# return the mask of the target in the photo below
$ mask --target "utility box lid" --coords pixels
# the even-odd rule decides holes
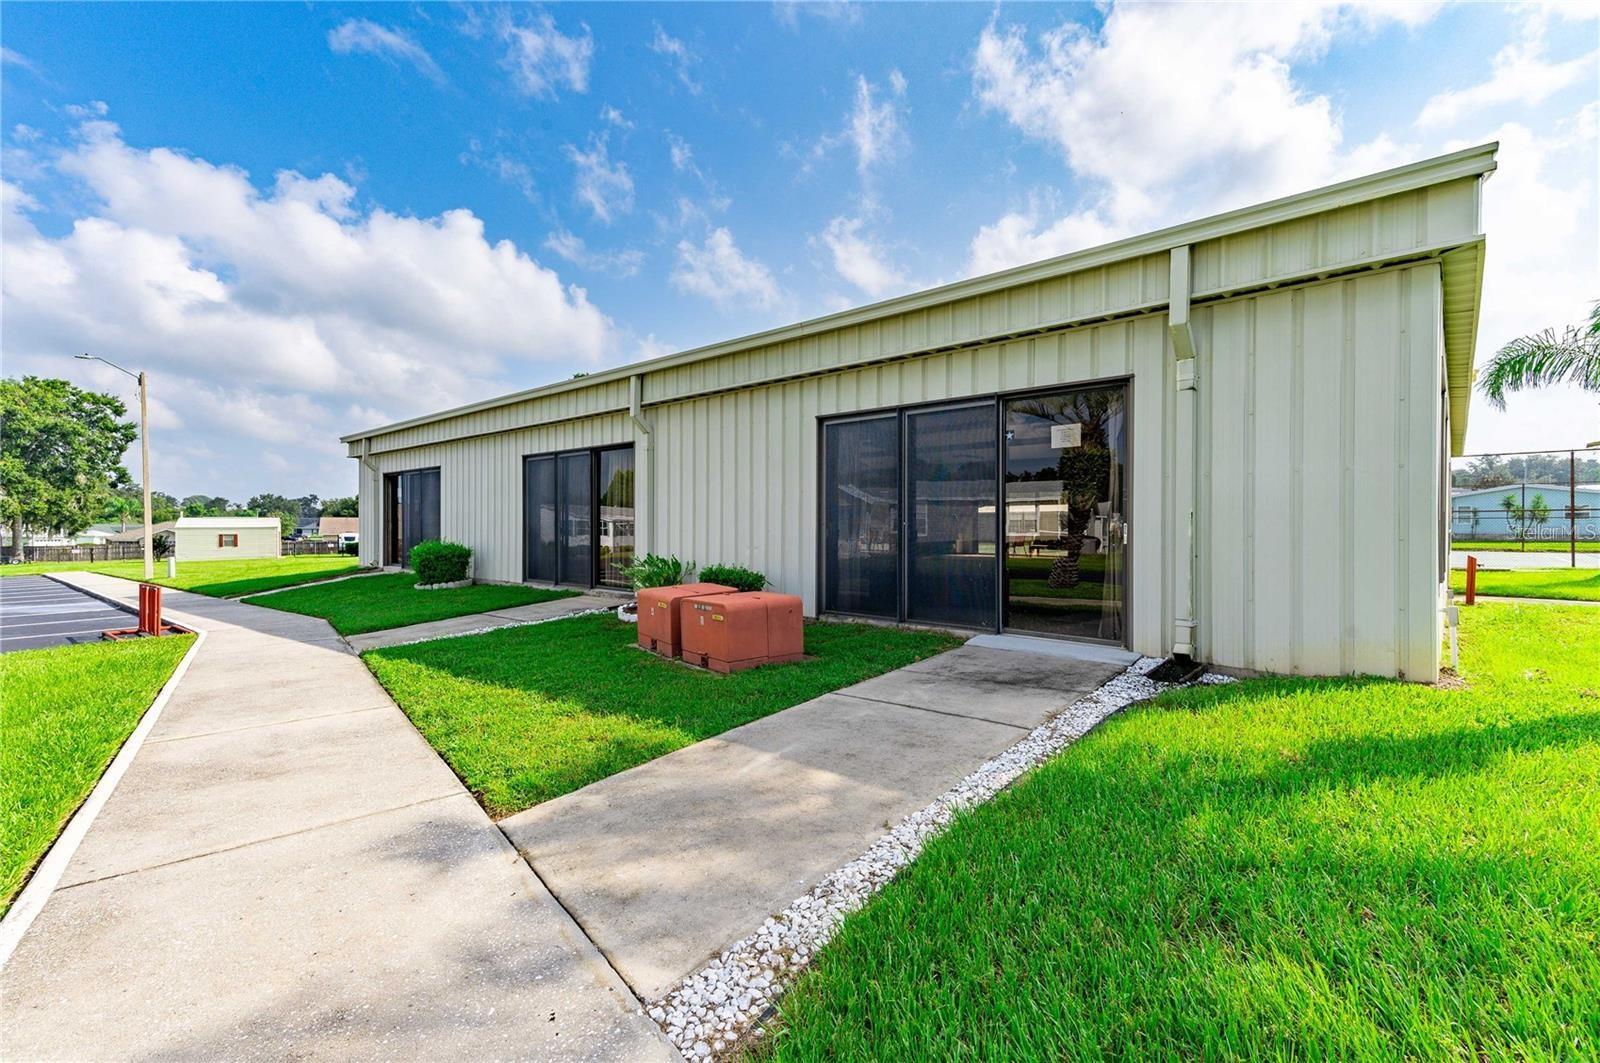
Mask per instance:
[[[797,596],[765,592],[746,592],[688,599],[683,602],[681,649],[686,660],[720,671],[730,671],[771,662],[799,660],[803,655],[803,624],[801,599]]]
[[[642,647],[671,657],[677,654],[681,632],[681,603],[689,598],[736,593],[734,588],[712,583],[695,583],[643,589],[638,592],[638,644]]]

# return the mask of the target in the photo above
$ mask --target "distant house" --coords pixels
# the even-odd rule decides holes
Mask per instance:
[[[114,543],[128,543],[139,544],[143,542],[144,532],[142,523],[130,525],[126,530],[113,532],[106,535],[104,541],[109,544]],[[159,542],[164,538],[170,540],[174,533],[176,522],[171,521],[153,523],[152,528],[152,534],[155,541]]]
[[[303,517],[297,524],[292,534],[293,539],[314,539],[320,537],[319,524],[321,518],[315,517]]]
[[[1451,501],[1451,533],[1453,539],[1465,541],[1528,540],[1566,541],[1571,536],[1568,507],[1575,503],[1576,536],[1581,541],[1600,541],[1600,484],[1579,484],[1572,488],[1562,484],[1516,483],[1502,486],[1454,490]]]
[[[341,545],[358,543],[359,539],[359,517],[323,516],[319,518],[316,534],[325,539],[337,539]]]
[[[179,561],[218,560],[281,557],[281,521],[276,517],[223,516],[219,517],[182,517],[175,524],[175,555]]]

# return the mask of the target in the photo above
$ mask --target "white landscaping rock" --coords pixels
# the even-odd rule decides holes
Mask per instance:
[[[1147,676],[1161,661],[1146,657],[1029,733],[1025,738],[990,760],[931,804],[907,817],[853,861],[827,876],[816,887],[677,985],[649,1009],[674,1046],[692,1059],[733,1054],[741,1038],[763,1036],[758,1022],[842,922],[919,854],[926,842],[944,830],[957,810],[985,803],[1027,771],[1055,755],[1115,712],[1177,686],[1155,682]],[[1229,683],[1231,677],[1206,673],[1197,681],[1204,684]]]

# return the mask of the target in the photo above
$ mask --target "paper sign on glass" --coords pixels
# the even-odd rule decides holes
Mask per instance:
[[[1050,446],[1054,449],[1076,448],[1082,445],[1082,425],[1076,423],[1065,425],[1052,425],[1050,432]]]

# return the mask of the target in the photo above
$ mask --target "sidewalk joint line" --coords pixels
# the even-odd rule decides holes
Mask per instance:
[[[164,744],[223,734],[230,734],[248,730],[272,727],[382,710],[391,706],[375,705],[369,707],[318,714],[290,719],[243,725],[190,734],[183,734],[166,737],[150,739],[148,744]]]
[[[951,717],[983,722],[1025,731],[1031,730],[1025,726],[989,718],[913,705],[849,693],[845,691],[835,691],[836,694],[864,702],[925,712]]]
[[[461,790],[405,803],[295,830],[188,855],[174,859],[104,875],[56,887],[58,892],[169,867],[313,832],[356,822],[426,804],[463,796]]]

